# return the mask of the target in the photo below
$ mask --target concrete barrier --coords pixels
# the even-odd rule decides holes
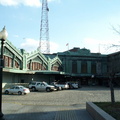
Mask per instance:
[[[95,120],[117,120],[111,116],[100,108],[98,106],[91,102],[87,102],[86,105],[86,109],[93,118]]]

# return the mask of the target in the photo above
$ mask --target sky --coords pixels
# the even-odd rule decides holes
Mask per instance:
[[[75,47],[79,47],[80,49],[84,48],[88,49],[92,52],[94,53],[98,53],[99,52],[103,54],[107,54],[118,51],[120,50],[120,34],[117,33],[113,28],[114,28],[118,31],[120,31],[120,0],[48,0],[48,5],[49,11],[48,15],[49,25],[49,33],[50,49],[50,53],[62,52]],[[38,48],[40,39],[40,32],[41,10],[41,1],[43,0],[0,0],[0,32],[5,25],[8,33],[8,39],[16,48],[20,49],[24,49],[28,52],[34,51]]]

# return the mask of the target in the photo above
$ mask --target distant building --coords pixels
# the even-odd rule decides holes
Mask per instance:
[[[78,48],[74,48],[64,52],[58,52],[57,54],[59,58],[60,58],[62,62],[62,67],[61,65],[62,70],[66,73],[66,80],[69,81],[80,81],[82,85],[102,85],[106,84],[107,72],[107,55],[103,55],[99,53],[91,53],[90,50],[89,50],[85,48],[82,49]]]
[[[118,86],[119,85],[120,87],[120,51],[118,52],[116,52],[108,55],[108,69],[109,77],[112,77],[114,85],[114,86]]]

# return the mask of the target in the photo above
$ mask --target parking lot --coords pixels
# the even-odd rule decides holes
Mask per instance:
[[[86,106],[86,102],[90,102],[90,101],[94,102],[96,101],[100,102],[105,101],[109,101],[111,100],[109,88],[103,87],[83,87],[79,89],[68,90],[49,92],[31,92],[30,94],[24,95],[4,95],[4,93],[2,97],[3,99],[3,113],[4,113],[7,120],[12,120],[16,119],[19,120],[18,117],[23,120],[23,114],[27,113],[26,118],[26,119],[32,114],[38,114],[37,115],[35,119],[37,120],[37,117],[41,120],[47,120],[48,116],[49,118],[49,120],[57,120],[58,115],[60,117],[57,113],[61,114],[62,117],[65,112],[66,111],[69,111],[71,113],[68,115],[74,114],[77,116],[75,120],[79,119],[80,115],[79,111],[83,112],[85,110]],[[120,89],[116,88],[115,91],[115,99],[116,101],[120,101]],[[32,115],[29,119],[34,120]],[[11,119],[11,115],[15,117],[14,118],[12,117]],[[86,120],[85,117],[84,119],[80,119],[82,120]],[[59,112],[61,111],[64,111],[63,113]],[[92,120],[90,117],[89,120]],[[40,118],[39,118],[39,114],[40,116]],[[42,113],[40,114],[37,113]],[[73,111],[74,109],[74,113]]]

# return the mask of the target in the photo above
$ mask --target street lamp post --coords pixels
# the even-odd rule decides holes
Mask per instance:
[[[1,46],[1,50],[0,61],[0,120],[4,120],[3,116],[5,115],[2,113],[2,86],[3,72],[4,61],[3,58],[3,48],[4,42],[7,38],[8,34],[5,28],[5,26],[2,31],[0,33]]]

